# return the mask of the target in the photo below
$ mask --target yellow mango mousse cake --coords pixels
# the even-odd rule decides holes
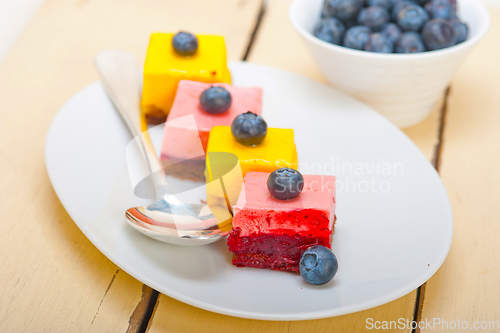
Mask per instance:
[[[292,129],[268,128],[266,137],[260,144],[249,146],[244,145],[238,142],[234,137],[229,126],[214,126],[210,132],[207,150],[207,172],[210,177],[210,153],[219,152],[231,153],[237,156],[240,164],[243,178],[249,171],[265,172],[270,173],[277,169],[284,167],[297,168],[297,156],[296,147],[294,141],[294,134]]]
[[[160,123],[164,121],[170,110],[174,100],[179,81],[188,80],[209,83],[231,83],[231,79],[227,64],[226,51],[224,38],[220,36],[202,35],[194,35],[182,32],[177,34],[169,33],[155,33],[151,35],[145,61],[143,77],[143,89],[141,103],[141,108],[150,123]],[[185,52],[175,47],[174,38],[182,34],[196,38],[196,44],[191,52]]]
[[[240,114],[235,118],[230,126],[215,126],[211,129],[208,140],[205,177],[208,184],[212,184],[212,188],[207,187],[207,205],[215,212],[220,212],[235,205],[241,192],[244,176],[251,171],[271,172],[283,167],[297,167],[297,155],[294,140],[294,133],[292,129],[268,128],[267,124],[261,116],[250,111]],[[224,189],[224,194],[217,190],[217,184]],[[218,218],[218,221],[225,221]]]

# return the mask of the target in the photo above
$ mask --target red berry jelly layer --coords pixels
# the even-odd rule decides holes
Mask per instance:
[[[299,235],[290,235],[288,230],[279,234],[254,234],[240,238],[240,228],[233,229],[227,241],[229,249],[234,254],[232,262],[236,266],[269,269],[283,271],[299,272],[299,263],[302,253],[309,247],[315,245],[323,245],[330,248],[330,239],[331,233],[322,237],[306,237]]]
[[[239,227],[241,236],[244,237],[254,234],[289,235],[293,236],[298,235],[305,237],[316,237],[320,238],[324,237],[329,238],[333,230],[333,223],[325,213],[316,209],[294,209],[290,210],[272,209],[264,209],[249,207],[245,207],[237,212],[234,217],[233,224],[235,228]]]

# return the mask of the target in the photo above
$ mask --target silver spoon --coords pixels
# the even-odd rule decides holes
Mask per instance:
[[[148,237],[167,243],[192,246],[205,245],[216,241],[224,237],[228,232],[222,232],[218,225],[217,220],[207,205],[191,204],[182,203],[173,195],[161,163],[157,157],[147,131],[147,125],[144,120],[141,121],[140,102],[139,72],[134,56],[126,52],[109,50],[98,54],[94,60],[107,94],[122,117],[134,137],[139,137],[140,145],[146,157],[146,163],[154,185],[156,194],[156,201],[148,206],[130,208],[126,213],[128,223],[134,228]]]

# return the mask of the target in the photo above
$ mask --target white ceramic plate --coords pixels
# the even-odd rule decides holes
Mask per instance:
[[[76,224],[97,248],[116,264],[140,281],[165,294],[188,304],[211,311],[238,317],[269,320],[298,320],[328,317],[351,313],[384,304],[411,292],[433,275],[443,262],[451,245],[453,224],[449,200],[438,174],[415,145],[398,129],[369,107],[332,88],[303,77],[276,69],[252,64],[235,62],[230,65],[235,85],[264,87],[263,114],[270,127],[294,128],[301,172],[337,174],[337,221],[332,248],[339,261],[339,271],[333,281],[323,286],[309,286],[297,274],[247,268],[234,268],[230,262],[231,256],[224,241],[201,247],[182,247],[161,243],[148,238],[129,227],[123,213],[130,207],[144,204],[148,201],[134,196],[128,173],[125,151],[131,137],[117,112],[113,108],[100,83],[90,85],[71,98],[55,117],[47,138],[45,155],[47,169],[57,195]]]

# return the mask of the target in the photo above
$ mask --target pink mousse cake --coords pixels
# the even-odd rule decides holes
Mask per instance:
[[[227,242],[229,249],[233,254],[233,264],[240,267],[250,267],[286,271],[299,272],[299,263],[302,253],[309,247],[315,245],[324,245],[331,249],[331,237],[334,231],[335,213],[335,176],[304,175],[304,187],[302,193],[296,198],[284,201],[273,198],[267,188],[267,180],[270,173],[254,172],[248,172],[244,179],[244,186],[237,203],[233,208],[233,228]]]
[[[161,158],[167,173],[179,178],[200,181],[204,181],[205,157],[209,134],[212,127],[217,126],[230,126],[235,117],[240,114],[249,111],[260,115],[262,103],[262,89],[255,87],[237,87],[227,84],[210,84],[184,80],[179,83],[174,101],[166,122],[161,153]],[[231,105],[226,112],[216,115],[208,113],[201,108],[200,97],[203,92],[212,86],[221,86],[228,90],[231,95],[232,101]]]

